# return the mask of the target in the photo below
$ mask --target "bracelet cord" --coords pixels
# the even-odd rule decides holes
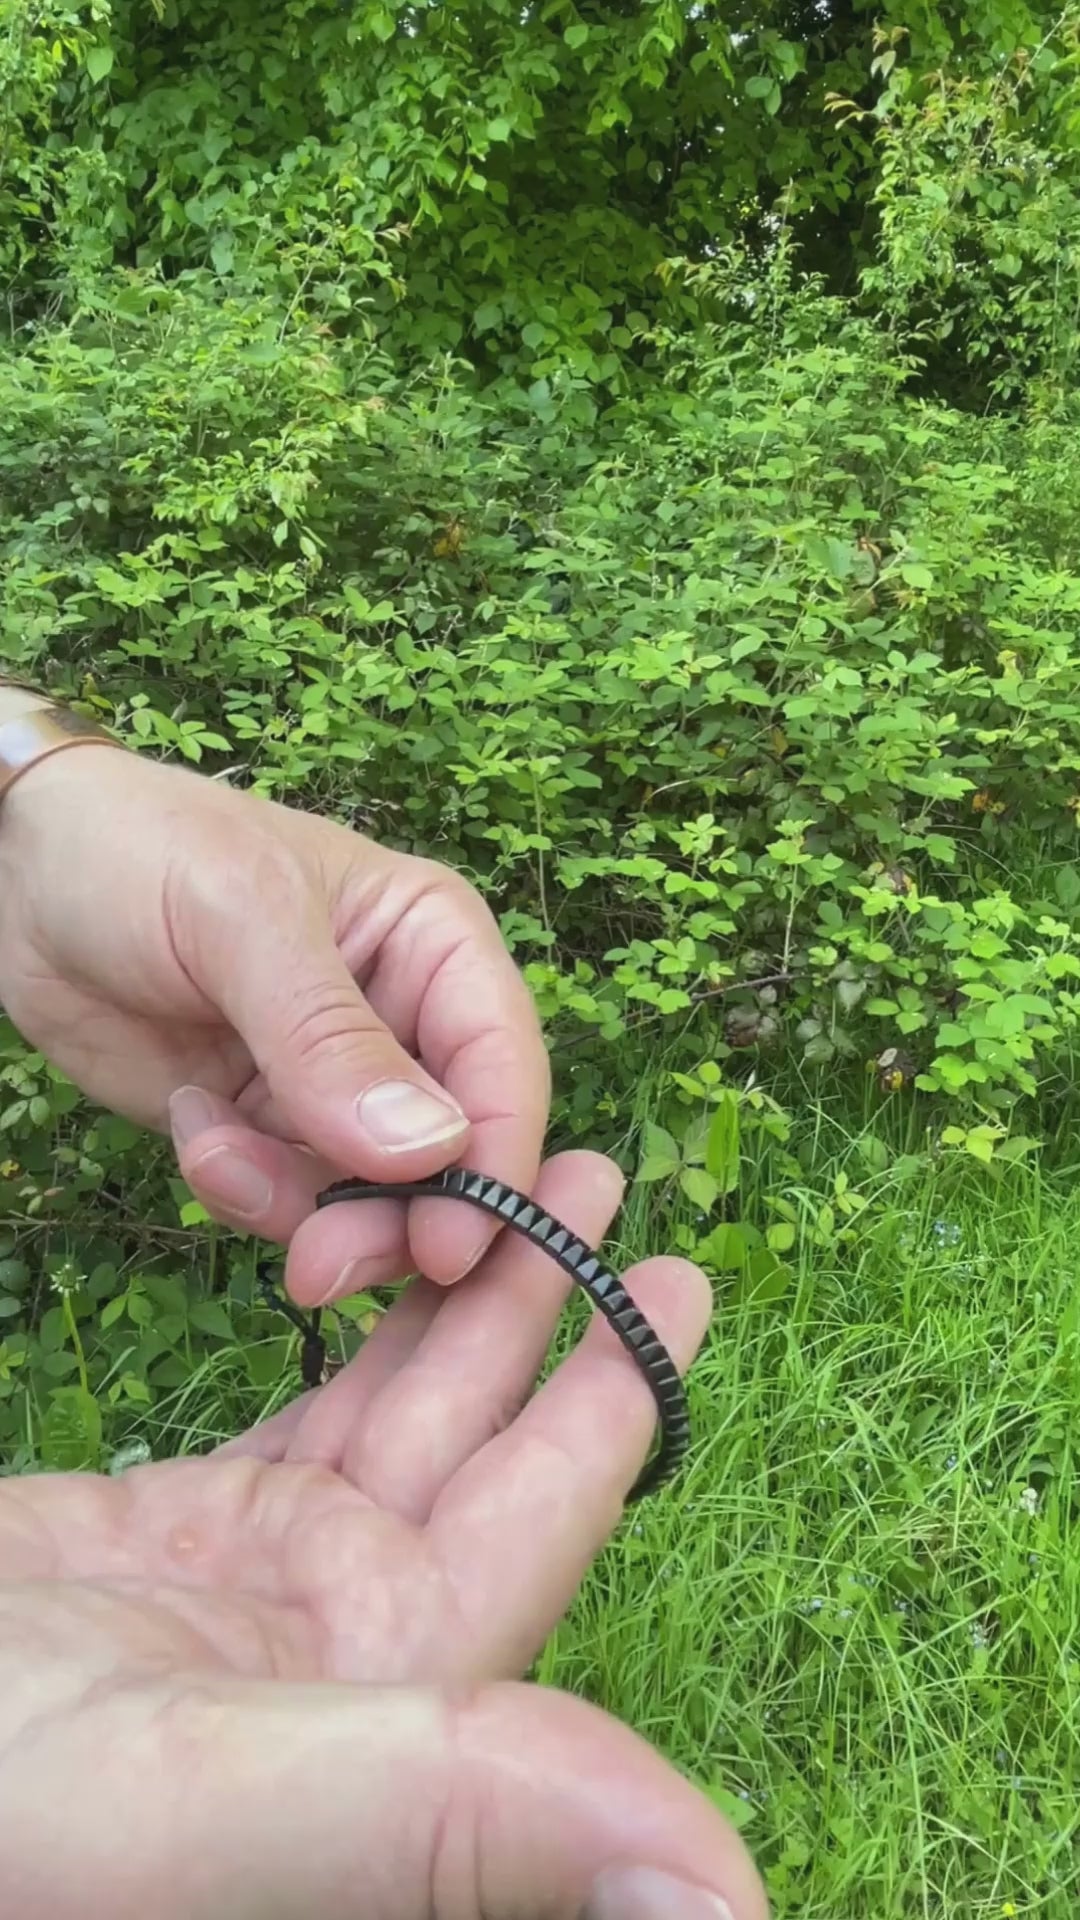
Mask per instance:
[[[660,1444],[628,1495],[628,1504],[655,1490],[674,1475],[690,1445],[690,1422],[684,1386],[670,1355],[620,1281],[572,1231],[523,1194],[497,1180],[465,1168],[453,1168],[431,1177],[409,1182],[371,1182],[349,1178],[335,1182],[317,1195],[316,1206],[374,1198],[404,1199],[434,1197],[458,1198],[489,1214],[542,1249],[581,1287],[640,1367],[653,1393],[659,1414]]]

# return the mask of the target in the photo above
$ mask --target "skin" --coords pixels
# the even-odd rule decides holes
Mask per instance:
[[[532,1391],[568,1284],[547,1257],[448,1201],[311,1210],[315,1190],[340,1173],[414,1175],[461,1159],[529,1190],[592,1243],[602,1239],[622,1196],[617,1168],[580,1152],[540,1165],[548,1098],[547,1061],[527,995],[482,903],[443,869],[384,852],[359,836],[192,776],[103,749],[79,749],[35,766],[0,809],[0,998],[20,1029],[96,1099],[150,1127],[172,1127],[184,1176],[217,1217],[289,1245],[289,1290],[309,1302],[357,1284],[418,1272],[353,1362],[328,1384],[208,1458],[150,1464],[113,1479],[71,1474],[0,1481],[0,1905],[33,1920],[153,1914],[160,1920],[354,1920],[591,1915],[597,1920],[763,1920],[765,1901],[743,1845],[703,1798],[629,1731],[581,1702],[519,1682],[612,1530],[652,1440],[654,1409],[648,1388],[601,1320],[548,1383]],[[429,1145],[379,1146],[357,1121],[356,1096],[391,1077],[451,1095],[466,1124]],[[658,1257],[626,1281],[683,1368],[708,1324],[709,1286],[693,1266]],[[236,1162],[264,1177],[267,1204],[253,1217],[236,1209]]]

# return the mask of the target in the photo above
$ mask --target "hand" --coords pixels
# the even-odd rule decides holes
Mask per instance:
[[[473,889],[437,863],[385,851],[355,832],[184,772],[101,746],[43,760],[12,788],[0,812],[0,999],[20,1030],[95,1100],[172,1136],[187,1183],[216,1219],[290,1245],[287,1284],[295,1297],[311,1304],[418,1271],[446,1283],[470,1269],[493,1237],[494,1226],[466,1207],[377,1202],[311,1215],[316,1190],[336,1177],[410,1178],[462,1161],[528,1190],[537,1172],[549,1102],[548,1064],[532,1002],[488,909]]]
[[[566,1607],[644,1460],[654,1424],[651,1395],[608,1327],[597,1318],[579,1348],[514,1418],[534,1380],[567,1284],[545,1255],[505,1234],[472,1278],[448,1293],[423,1280],[409,1287],[340,1376],[213,1457],[137,1468],[116,1481],[71,1475],[0,1482],[0,1803],[4,1810],[0,1908],[36,1920],[75,1920],[89,1911],[125,1920],[427,1920],[763,1920],[764,1902],[742,1845],[701,1797],[634,1736],[591,1708],[543,1689],[513,1685]],[[708,1284],[686,1262],[658,1258],[627,1277],[681,1367],[688,1363],[709,1317]],[[601,1238],[621,1197],[618,1171],[597,1155],[571,1154],[542,1169],[537,1198],[590,1240]]]

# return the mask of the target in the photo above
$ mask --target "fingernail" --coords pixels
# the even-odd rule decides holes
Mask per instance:
[[[337,1277],[332,1290],[320,1304],[347,1298],[351,1293],[364,1291],[363,1275],[365,1271],[370,1269],[371,1261],[359,1256],[347,1262]]]
[[[334,1282],[315,1299],[304,1304],[310,1308],[322,1307],[340,1303],[349,1296],[365,1292],[370,1285],[378,1285],[385,1277],[385,1263],[372,1256],[357,1256],[348,1261],[338,1274]]]
[[[490,1232],[475,1243],[468,1257],[452,1277],[449,1284],[455,1285],[469,1275],[488,1251],[492,1240],[492,1233]]]
[[[722,1898],[707,1890],[650,1868],[608,1868],[594,1883],[580,1920],[735,1920],[732,1910]]]
[[[391,1153],[428,1146],[457,1136],[469,1126],[466,1117],[451,1101],[441,1099],[412,1083],[388,1080],[376,1084],[359,1097],[356,1104],[361,1125],[380,1148]]]
[[[192,1181],[197,1176],[205,1195],[228,1212],[242,1218],[257,1219],[268,1211],[273,1197],[273,1187],[269,1177],[250,1161],[242,1157],[231,1147],[220,1146],[210,1150],[198,1159],[191,1168]]]
[[[185,1085],[176,1090],[169,1098],[168,1105],[170,1128],[175,1144],[181,1148],[191,1139],[215,1124],[216,1113],[212,1099],[203,1089],[193,1085]]]

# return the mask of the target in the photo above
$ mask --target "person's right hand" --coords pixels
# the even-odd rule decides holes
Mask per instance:
[[[48,1920],[512,1920],[763,1920],[765,1900],[741,1843],[705,1799],[630,1732],[583,1702],[516,1682],[561,1615],[612,1527],[649,1447],[656,1411],[648,1388],[602,1319],[539,1392],[529,1398],[569,1283],[542,1252],[505,1233],[472,1277],[452,1290],[414,1282],[342,1374],[211,1457],[139,1467],[116,1479],[72,1474],[0,1481],[0,1913]],[[710,1315],[706,1278],[682,1260],[651,1259],[626,1280],[682,1369],[692,1358]],[[618,1170],[595,1154],[568,1154],[542,1169],[535,1197],[592,1243],[602,1238],[621,1198]]]

